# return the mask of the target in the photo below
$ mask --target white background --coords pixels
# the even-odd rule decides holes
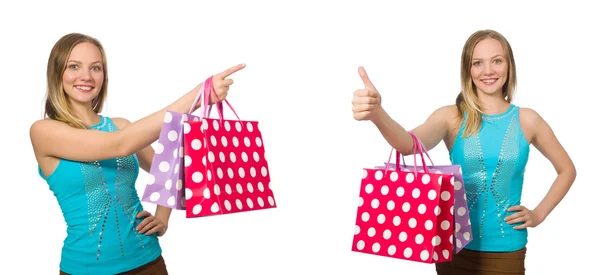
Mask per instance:
[[[596,204],[598,195],[597,140],[591,133],[598,123],[597,106],[599,63],[597,29],[600,24],[596,8],[578,1],[549,2],[515,1],[418,1],[402,3],[395,1],[217,1],[172,1],[64,1],[4,1],[0,6],[0,79],[3,152],[1,160],[2,208],[0,231],[2,238],[2,270],[20,269],[15,274],[57,274],[61,248],[66,228],[60,209],[48,186],[39,176],[28,136],[29,126],[42,115],[47,57],[55,41],[68,32],[81,32],[98,38],[106,48],[110,81],[106,115],[125,117],[134,121],[167,105],[210,75],[242,62],[248,67],[235,75],[229,99],[242,119],[260,121],[268,158],[278,209],[210,218],[186,219],[182,210],[173,213],[168,234],[160,239],[170,274],[436,274],[432,265],[350,252],[362,169],[386,162],[390,148],[371,123],[354,121],[351,112],[352,92],[363,87],[356,68],[363,65],[382,94],[385,109],[406,128],[416,127],[437,107],[453,103],[459,88],[460,55],[465,40],[476,30],[489,28],[502,32],[512,44],[517,65],[518,87],[515,104],[535,109],[548,121],[576,164],[579,176],[569,194],[541,226],[530,230],[526,267],[529,274],[565,274],[576,266],[591,272],[597,262],[598,230],[593,224],[598,216]],[[555,177],[553,166],[532,148],[522,202],[532,209],[542,199]],[[437,165],[450,162],[443,142],[430,153]],[[142,171],[136,186],[141,197],[148,174]],[[155,206],[143,203],[153,213]]]

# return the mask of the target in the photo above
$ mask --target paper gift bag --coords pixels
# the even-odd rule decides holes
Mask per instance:
[[[454,224],[455,228],[454,237],[454,255],[463,249],[472,239],[472,229],[469,217],[469,213],[461,166],[459,165],[435,165],[428,154],[427,150],[418,137],[414,136],[418,141],[423,151],[432,165],[427,166],[429,172],[446,174],[450,174],[454,175]],[[399,168],[403,171],[413,171],[416,169],[419,171],[424,171],[422,166],[406,165],[404,161],[404,156],[402,156],[402,163]],[[399,154],[397,151],[396,163],[393,163],[385,162],[383,166],[377,166],[376,169],[383,169],[387,167],[392,170],[396,170],[396,164],[400,162]]]
[[[216,119],[204,115],[199,121],[189,121],[184,123],[184,164],[186,203],[186,217],[192,218],[259,210],[263,209],[276,208],[276,204],[273,192],[270,187],[270,177],[268,163],[265,157],[265,147],[263,143],[262,135],[257,121],[242,121],[237,115],[227,100],[224,100],[238,119],[236,120],[223,119],[222,103],[217,104],[220,118]],[[209,88],[204,96],[204,102],[208,101]]]
[[[416,155],[418,150],[421,155],[423,166],[423,172],[416,168],[411,171],[403,171],[399,169],[391,170],[387,168],[364,168],[359,197],[359,202],[356,214],[355,231],[353,238],[352,251],[369,254],[426,263],[448,262],[452,260],[453,243],[454,239],[453,233],[454,227],[453,219],[454,195],[453,189],[454,175],[447,173],[439,173],[431,172],[426,165],[420,148],[415,140],[413,148],[416,163]]]
[[[145,190],[142,196],[142,201],[156,204],[174,209],[181,210],[185,209],[185,205],[183,167],[183,128],[184,122],[189,119],[196,120],[200,120],[200,118],[191,114],[193,108],[197,103],[206,88],[206,80],[205,84],[201,86],[197,96],[189,112],[186,114],[170,111],[166,111],[162,128],[155,148],[155,152],[150,170],[150,180],[146,185]]]

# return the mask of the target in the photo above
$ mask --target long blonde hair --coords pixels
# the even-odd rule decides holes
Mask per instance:
[[[52,49],[48,60],[47,69],[47,89],[44,115],[51,119],[63,122],[73,127],[83,129],[88,128],[73,113],[72,106],[64,89],[62,79],[63,74],[66,69],[68,59],[74,47],[79,44],[85,42],[91,43],[97,47],[102,55],[103,71],[104,77],[101,89],[97,97],[92,100],[93,110],[97,113],[101,113],[107,94],[108,76],[106,55],[101,43],[95,38],[79,33],[70,33],[60,38],[55,44]]]
[[[507,60],[508,64],[508,74],[507,79],[502,88],[502,92],[504,97],[507,102],[511,103],[514,96],[516,85],[516,68],[512,49],[509,43],[505,37],[499,33],[493,30],[481,30],[472,34],[468,39],[464,45],[461,60],[461,91],[458,95],[455,103],[459,111],[458,128],[462,123],[464,113],[466,113],[465,128],[463,132],[463,137],[467,137],[478,133],[481,127],[482,115],[481,104],[477,95],[475,85],[470,74],[474,49],[479,42],[487,38],[495,39],[501,43],[504,51],[504,56]]]

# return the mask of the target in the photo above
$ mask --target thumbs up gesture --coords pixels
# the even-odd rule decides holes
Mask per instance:
[[[358,71],[364,85],[364,89],[359,89],[354,92],[354,96],[352,102],[352,109],[355,119],[360,121],[363,120],[372,120],[383,111],[381,104],[381,99],[380,95],[377,90],[373,84],[370,80],[364,68],[363,67],[359,67]]]

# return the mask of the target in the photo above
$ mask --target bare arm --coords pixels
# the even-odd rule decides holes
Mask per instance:
[[[37,155],[43,157],[53,157],[78,161],[89,161],[113,158],[130,155],[149,145],[158,138],[166,110],[171,110],[177,112],[187,112],[191,106],[198,90],[194,89],[170,105],[132,124],[121,131],[109,132],[73,128],[61,122],[52,120],[41,120],[34,123],[30,129],[30,138]]]
[[[158,138],[164,120],[165,112],[169,110],[182,113],[189,111],[201,84],[168,106],[156,112],[133,123],[121,131],[109,132],[73,128],[61,122],[50,120],[41,120],[34,123],[30,128],[30,139],[36,155],[38,159],[42,157],[52,157],[77,161],[90,161],[130,155],[149,145]],[[245,67],[243,65],[239,65],[214,76],[214,86],[218,99],[222,100],[226,95],[229,87],[234,81],[224,78]],[[199,108],[198,103],[193,110]]]
[[[408,155],[413,154],[413,141],[406,129],[390,117],[381,105],[381,98],[379,93],[369,78],[364,68],[360,67],[359,74],[366,88],[357,90],[354,92],[353,106],[354,118],[357,120],[371,120],[376,126],[382,135],[390,145],[403,155]],[[449,131],[449,123],[453,110],[454,106],[446,106],[434,111],[426,121],[421,125],[412,130],[412,131],[423,143],[429,151],[436,146],[445,138]]]
[[[425,122],[412,130],[411,130],[422,142],[428,150],[430,150],[437,146],[447,135],[449,132],[449,118],[452,117],[454,106],[445,106],[434,111]],[[382,135],[391,146],[404,155],[408,155],[413,154],[413,141],[405,128],[395,121],[381,108],[380,114],[379,114],[372,120]]]
[[[525,117],[526,127],[533,130],[532,144],[551,162],[557,174],[557,176],[546,195],[534,210],[540,219],[540,222],[544,220],[565,196],[573,184],[576,177],[576,169],[570,157],[564,148],[560,143],[548,123],[536,112],[530,109],[522,108],[521,111]]]

